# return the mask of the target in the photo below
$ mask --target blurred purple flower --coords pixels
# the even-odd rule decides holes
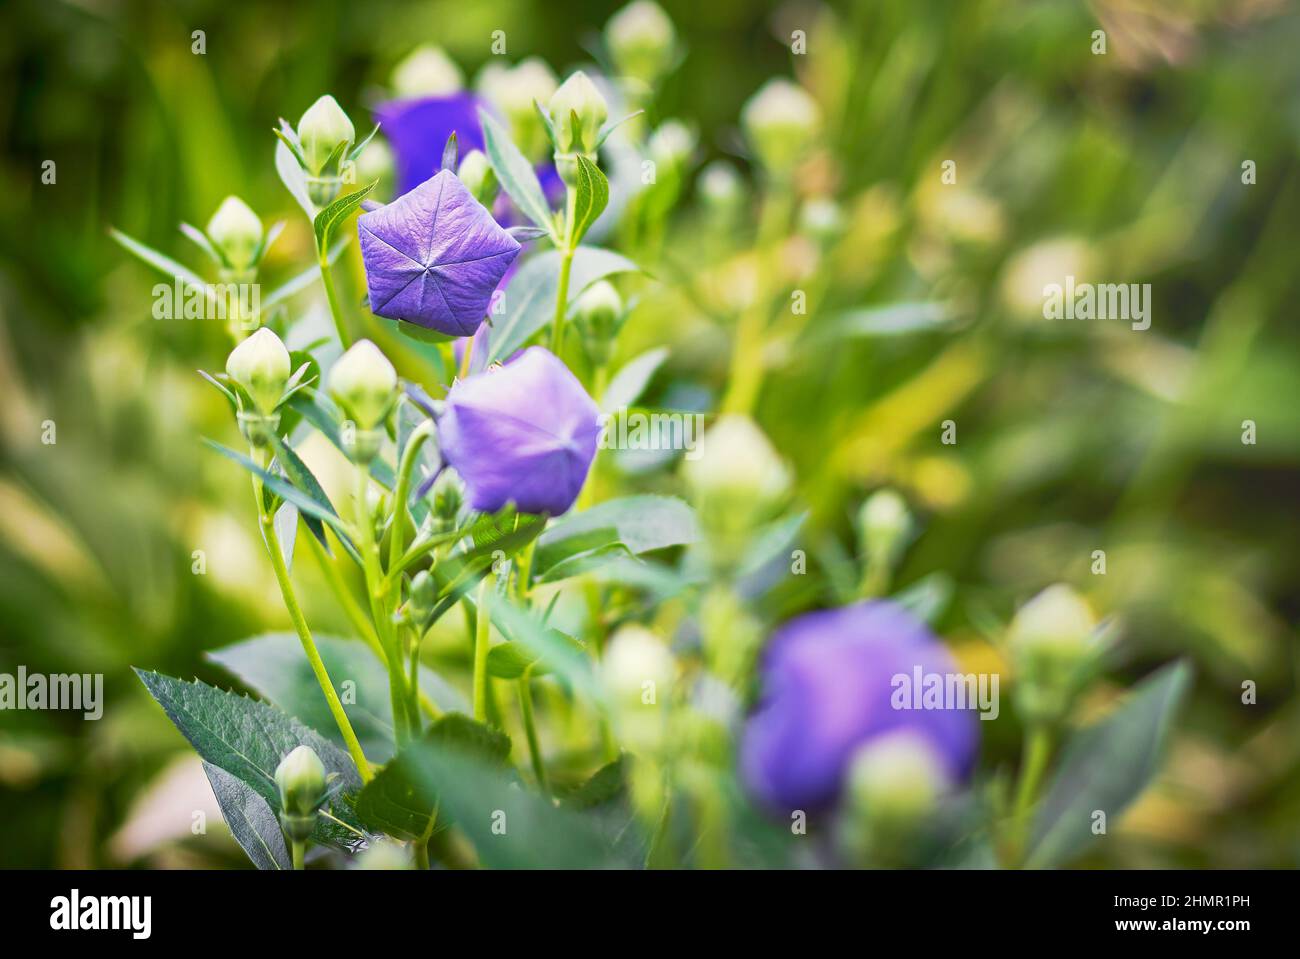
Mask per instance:
[[[387,101],[374,109],[374,116],[396,154],[397,188],[398,195],[408,193],[440,169],[445,145],[452,132],[456,132],[460,156],[474,149],[484,150],[484,141],[477,110],[485,102],[473,93],[461,92],[452,95]],[[547,202],[554,204],[564,197],[565,187],[552,163],[544,163],[535,168]],[[504,225],[521,221],[503,190],[493,209],[494,216]]]
[[[473,149],[482,150],[484,145],[477,109],[482,101],[472,93],[460,92],[453,95],[393,100],[381,104],[374,109],[375,118],[396,154],[397,190],[399,195],[408,193],[440,170],[444,147],[452,132],[456,133],[461,156]]]
[[[781,812],[825,808],[835,803],[852,756],[865,743],[892,731],[907,730],[926,738],[955,781],[970,771],[977,747],[976,719],[969,711],[957,709],[895,709],[891,704],[892,678],[920,667],[923,673],[949,674],[956,669],[948,652],[923,623],[895,603],[876,601],[801,616],[782,626],[766,648],[761,666],[762,696],[757,709],[748,720],[741,745],[740,768],[746,784],[765,806]]]
[[[453,336],[473,335],[486,315],[493,292],[520,250],[520,244],[502,228],[451,171],[442,171],[391,203],[360,216],[358,226],[371,308],[376,315],[403,320]]]
[[[567,511],[579,494],[596,451],[600,430],[597,406],[563,362],[542,347],[531,347],[502,367],[456,382],[447,396],[438,431],[443,457],[465,481],[470,506],[479,511],[497,511],[511,501],[523,513],[558,515]]]

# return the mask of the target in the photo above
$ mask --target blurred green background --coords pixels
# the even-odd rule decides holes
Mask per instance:
[[[693,167],[728,156],[752,179],[737,130],[740,107],[770,76],[795,76],[817,97],[827,121],[823,147],[798,179],[803,199],[833,197],[845,224],[831,241],[794,229],[782,248],[780,284],[808,292],[809,316],[773,318],[758,418],[797,473],[812,575],[768,597],[773,618],[835,600],[854,548],[851,518],[866,493],[885,484],[901,489],[924,522],[896,582],[937,574],[954,592],[941,629],[965,662],[1005,668],[986,635],[1039,587],[1067,579],[1126,628],[1094,706],[1175,654],[1196,661],[1196,685],[1161,778],[1085,865],[1293,866],[1300,862],[1300,707],[1296,695],[1300,557],[1300,344],[1295,226],[1300,222],[1300,17],[1284,2],[936,2],[771,5],[665,0],[687,54],[657,93],[651,119],[682,118],[700,133]],[[193,836],[192,810],[213,807],[196,760],[129,670],[133,664],[230,685],[202,653],[286,622],[247,510],[246,478],[201,447],[199,436],[235,437],[224,403],[193,371],[220,368],[227,348],[220,324],[151,319],[153,275],[108,239],[109,224],[196,266],[177,222],[203,223],[227,193],[240,194],[266,220],[290,220],[265,269],[272,283],[311,263],[311,235],[273,169],[271,125],[331,91],[362,127],[394,64],[420,42],[440,43],[471,77],[489,58],[492,31],[506,31],[509,61],[539,54],[559,72],[583,63],[615,3],[318,2],[276,5],[19,0],[3,9],[0,202],[0,672],[104,672],[106,709],[98,723],[67,713],[0,712],[0,866],[238,865],[243,859],[219,825]],[[623,358],[662,343],[674,351],[654,390],[664,405],[715,407],[727,369],[730,329],[755,273],[751,203],[730,222],[704,212],[689,180],[663,238],[633,251],[652,272],[619,349]],[[1064,277],[1153,285],[1152,329],[1133,333],[1123,321],[1044,321],[1041,287]],[[309,560],[296,569],[315,629],[346,630]],[[999,722],[983,746],[989,769],[1015,762],[1016,730]],[[626,478],[628,488],[672,488],[671,472]],[[791,31],[808,33],[808,53],[791,55]],[[938,442],[945,419],[958,424],[955,447]],[[1093,30],[1107,30],[1107,54],[1091,53]],[[1106,550],[1106,575],[1090,573],[1095,549]],[[206,31],[206,54],[191,53],[192,30]],[[1242,682],[1257,683],[1258,703],[1242,705]],[[1258,443],[1242,444],[1242,421],[1255,421]],[[952,159],[958,182],[941,185],[942,162]],[[359,297],[355,248],[344,271]],[[205,551],[207,574],[192,573],[193,550]],[[1254,161],[1257,183],[1242,184],[1242,162]],[[41,183],[44,161],[55,161],[55,183]]]

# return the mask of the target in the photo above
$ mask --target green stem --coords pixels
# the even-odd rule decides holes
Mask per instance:
[[[1050,730],[1040,725],[1029,729],[1025,734],[1024,759],[1013,808],[1012,819],[1016,862],[1022,861],[1026,851],[1032,806],[1050,758],[1052,743]]]
[[[427,840],[419,839],[414,843],[415,849],[415,865],[418,870],[429,870],[430,864]]]
[[[409,671],[409,704],[408,719],[411,724],[413,738],[418,738],[421,733],[418,702],[419,692],[419,657],[421,637],[418,629],[412,627],[411,632]]]
[[[519,678],[518,683],[522,717],[529,749],[532,768],[543,795],[549,795],[549,785],[545,768],[542,758],[539,740],[536,729],[533,705],[530,686],[532,669],[530,665]]]
[[[305,843],[298,841],[291,841],[291,849],[293,869],[299,871],[304,870],[305,847]]]
[[[387,600],[388,585],[380,568],[379,549],[374,537],[374,529],[367,508],[367,495],[369,488],[369,465],[356,464],[357,483],[356,494],[358,535],[372,617],[379,640],[386,653],[395,736],[398,746],[404,745],[408,738],[406,695],[406,682],[402,670],[402,659],[393,628]]]
[[[352,345],[352,340],[348,332],[336,294],[327,250],[321,249],[318,253],[318,259],[322,280],[331,314],[341,345],[345,351]]]
[[[559,357],[563,346],[563,337],[567,306],[571,267],[574,254],[573,228],[576,200],[576,192],[571,186],[567,191],[566,203],[565,242],[561,251],[562,257],[557,290],[556,305],[552,331],[551,352]]]
[[[480,585],[477,605],[475,633],[473,685],[473,718],[480,722],[485,722],[487,717],[487,689],[488,681],[487,668],[490,634],[489,600],[496,576],[490,571],[483,579]]]
[[[388,566],[390,573],[398,566],[403,554],[405,524],[408,512],[407,502],[409,498],[411,475],[421,447],[432,435],[434,426],[433,420],[429,419],[421,423],[411,434],[407,441],[398,470],[391,507],[392,513]]]
[[[335,721],[364,782],[369,782],[373,774],[332,683],[295,596],[275,529],[273,517],[262,510],[261,521],[265,540],[272,564],[285,604],[309,662]]]
[[[755,253],[758,264],[758,283],[752,301],[741,313],[736,329],[728,387],[722,406],[723,412],[747,414],[752,412],[764,377],[763,360],[764,332],[769,306],[770,282],[777,265],[772,254],[789,218],[791,195],[787,184],[775,183],[764,203],[759,226]]]

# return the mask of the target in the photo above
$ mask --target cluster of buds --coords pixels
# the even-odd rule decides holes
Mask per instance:
[[[311,363],[304,363],[291,373],[291,357],[280,337],[266,326],[255,331],[232,350],[226,361],[225,384],[213,380],[225,393],[236,413],[241,431],[252,447],[260,448],[268,445],[279,428],[281,407],[298,391],[308,385],[307,374]]]
[[[354,344],[334,365],[329,372],[327,387],[329,394],[346,418],[342,433],[346,454],[357,464],[369,463],[377,454],[385,434],[382,426],[398,400],[398,383],[395,367],[371,340],[361,340]]]
[[[328,782],[323,764],[313,749],[306,745],[299,745],[281,760],[275,771],[274,777],[280,794],[280,822],[286,836],[293,844],[306,843],[312,835],[320,808],[328,797]]]
[[[287,147],[306,175],[307,192],[310,200],[318,208],[326,205],[339,195],[343,182],[356,182],[355,163],[369,141],[369,137],[357,144],[354,124],[332,96],[327,94],[322,96],[305,111],[295,129],[283,121],[275,133]]]
[[[1030,724],[1049,725],[1060,721],[1068,712],[1076,696],[1091,677],[1111,642],[1109,625],[1098,622],[1089,604],[1069,586],[1056,584],[1042,591],[1018,611],[1010,626],[1008,643],[1016,678],[1015,688],[1017,708],[1024,721]]]

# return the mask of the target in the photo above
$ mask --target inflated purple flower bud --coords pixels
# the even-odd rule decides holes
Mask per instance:
[[[404,320],[451,336],[473,335],[487,313],[492,293],[519,252],[520,244],[498,223],[452,172],[443,170],[392,203],[359,217],[358,227],[371,309],[376,315]]]
[[[861,747],[886,734],[902,731],[912,732],[932,745],[946,775],[956,782],[971,768],[977,747],[976,720],[968,710],[953,708],[897,708],[895,676],[913,678],[918,667],[923,674],[950,674],[956,670],[948,651],[922,623],[897,604],[876,601],[801,616],[782,626],[765,650],[761,667],[762,699],[746,726],[741,751],[741,770],[749,789],[768,807],[780,811],[822,809],[837,801],[853,758]]]
[[[520,512],[555,515],[566,512],[579,494],[596,451],[600,431],[598,407],[562,361],[542,347],[531,347],[502,367],[458,381],[449,392],[438,428],[442,455],[463,479],[471,508],[482,511],[497,511],[512,501]]]

